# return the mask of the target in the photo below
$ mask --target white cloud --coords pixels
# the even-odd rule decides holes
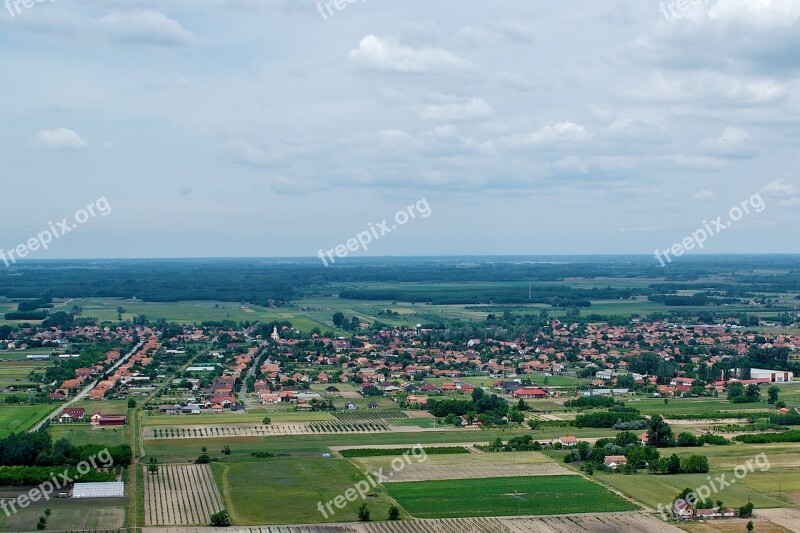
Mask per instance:
[[[391,71],[405,73],[434,73],[444,70],[463,69],[471,67],[470,63],[443,49],[434,47],[416,48],[401,45],[391,39],[368,35],[360,41],[358,48],[349,52],[349,63],[355,67],[368,70]]]
[[[428,120],[449,121],[459,121],[482,120],[490,118],[494,116],[494,111],[490,105],[482,99],[473,98],[465,102],[458,103],[435,105],[430,105],[424,108],[420,114],[421,118]]]
[[[773,181],[766,185],[762,190],[766,195],[777,197],[792,196],[800,194],[798,187],[790,183],[785,178],[780,178]]]
[[[720,137],[707,139],[702,142],[700,146],[701,153],[711,156],[727,158],[746,158],[753,157],[756,153],[751,142],[753,138],[747,130],[733,126],[729,126],[725,128]]]
[[[716,194],[712,191],[707,189],[706,190],[702,190],[695,193],[693,195],[694,198],[700,200],[711,200],[716,198]]]
[[[545,127],[535,132],[516,138],[517,143],[524,145],[531,145],[556,142],[563,142],[578,141],[586,138],[588,134],[584,126],[568,121]]]
[[[193,35],[182,27],[180,23],[155,10],[124,11],[116,11],[99,19],[99,25],[110,40],[134,44],[145,44],[161,46],[180,46],[193,43],[196,39]]]
[[[32,143],[35,147],[54,150],[77,150],[82,149],[88,146],[88,142],[82,138],[75,131],[65,128],[58,128],[50,130],[40,130]]]

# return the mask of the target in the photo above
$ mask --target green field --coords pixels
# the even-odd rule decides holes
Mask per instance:
[[[131,425],[129,424],[122,427],[107,427],[95,429],[91,428],[88,424],[52,424],[48,430],[54,441],[63,438],[67,439],[73,446],[80,446],[88,444],[100,444],[108,446],[113,446],[130,443]]]
[[[116,530],[123,525],[125,517],[124,507],[126,500],[117,498],[100,500],[94,499],[83,499],[61,498],[48,501],[42,500],[32,503],[28,507],[8,516],[4,513],[0,513],[0,531],[6,532],[37,531],[36,524],[40,516],[45,516],[47,520],[47,528],[43,531],[107,531]],[[22,494],[21,490],[11,491],[4,489],[1,496],[8,498]],[[49,517],[44,514],[45,509],[51,509]]]
[[[17,433],[27,431],[43,418],[47,414],[54,409],[55,406],[50,404],[39,404],[35,405],[24,405],[4,406],[0,407],[0,437],[4,437],[13,432]]]
[[[19,360],[21,361],[0,362],[0,389],[4,389],[8,387],[14,387],[18,389],[34,386],[39,385],[30,381],[28,376],[32,372],[39,374],[43,374],[46,368],[54,364],[48,361],[31,361]]]
[[[386,484],[390,495],[410,514],[417,518],[444,518],[555,514],[623,511],[636,510],[635,506],[599,485],[578,476],[542,476],[538,477],[520,477],[393,483]]]
[[[607,474],[597,473],[598,479],[653,507],[669,504],[683,488],[697,488],[708,483],[707,475],[716,476],[726,474],[728,480],[736,479],[734,483],[712,496],[714,500],[720,499],[727,505],[738,507],[751,501],[758,508],[793,507],[800,505],[800,477],[796,471],[800,462],[800,445],[793,444],[745,445],[738,444],[730,446],[706,446],[701,449],[694,448],[673,450],[680,456],[698,452],[708,457],[711,468],[710,474],[651,475],[642,473],[635,475]],[[733,473],[735,468],[762,453],[766,454],[770,467],[764,471],[754,466],[754,471],[737,480]],[[663,449],[662,455],[674,453]]]
[[[230,464],[213,464],[212,469],[234,523],[238,525],[279,524],[293,524],[356,521],[361,500],[351,502],[343,509],[333,508],[335,514],[326,518],[318,511],[317,502],[325,503],[344,493],[365,477],[349,461],[341,459],[271,459],[259,461],[246,461]],[[384,489],[379,487],[372,489],[367,501],[374,518],[379,519],[387,516],[389,507],[392,503],[388,498]]]

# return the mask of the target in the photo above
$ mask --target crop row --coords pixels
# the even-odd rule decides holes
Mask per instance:
[[[388,425],[384,422],[352,422],[330,421],[316,421],[308,423],[308,428],[311,432],[318,433],[335,433],[362,432],[385,431],[389,429]]]
[[[404,419],[408,418],[408,415],[400,409],[385,409],[381,410],[357,411],[337,411],[333,413],[336,418],[342,421],[378,421],[394,419]]]

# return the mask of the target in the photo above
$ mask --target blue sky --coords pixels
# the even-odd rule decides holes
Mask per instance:
[[[488,3],[447,0],[359,0],[340,9],[304,0],[48,0],[15,10],[13,4],[0,12],[0,151],[3,209],[0,218],[0,247],[9,249],[103,196],[113,208],[111,215],[93,219],[30,258],[245,256],[315,256],[424,197],[431,209],[430,217],[415,219],[354,255],[529,254],[652,253],[670,246],[758,192],[767,207],[744,217],[705,245],[704,253],[798,252],[800,108],[800,0],[701,0],[685,9],[652,1],[496,0]]]

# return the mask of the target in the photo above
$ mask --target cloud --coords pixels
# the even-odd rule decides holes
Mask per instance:
[[[58,128],[51,130],[40,130],[32,143],[37,148],[53,150],[78,150],[88,147],[88,142],[82,138],[75,131],[65,128]]]
[[[584,126],[571,122],[567,121],[550,126],[544,127],[537,131],[527,134],[508,137],[499,141],[501,145],[516,147],[546,144],[551,143],[574,142],[586,139],[589,135]]]
[[[511,20],[486,26],[466,26],[457,32],[454,38],[459,45],[468,46],[487,46],[511,43],[528,43],[534,40],[533,25]]]
[[[481,120],[488,119],[494,116],[494,111],[491,106],[482,99],[473,98],[466,102],[437,105],[430,105],[424,108],[420,114],[421,118],[428,120],[449,121],[460,121]]]
[[[99,26],[109,39],[114,41],[132,44],[142,44],[160,46],[183,46],[195,42],[196,38],[189,32],[182,27],[180,23],[155,10],[140,10],[126,12],[116,11],[99,19]]]
[[[401,45],[390,39],[372,35],[368,35],[361,40],[357,49],[349,51],[349,61],[352,66],[366,70],[389,71],[403,73],[432,73],[471,68],[471,64],[446,50],[434,47],[416,48]]]
[[[720,137],[707,139],[702,142],[699,149],[702,154],[716,157],[729,158],[750,158],[756,156],[756,151],[751,144],[753,137],[744,129],[732,126],[729,126],[725,128]]]
[[[771,182],[764,187],[761,192],[774,197],[779,197],[792,196],[800,194],[798,187],[790,183],[785,178],[780,178]]]
[[[711,200],[716,198],[716,194],[712,191],[707,189],[703,190],[697,192],[693,194],[693,198],[700,200]]]

